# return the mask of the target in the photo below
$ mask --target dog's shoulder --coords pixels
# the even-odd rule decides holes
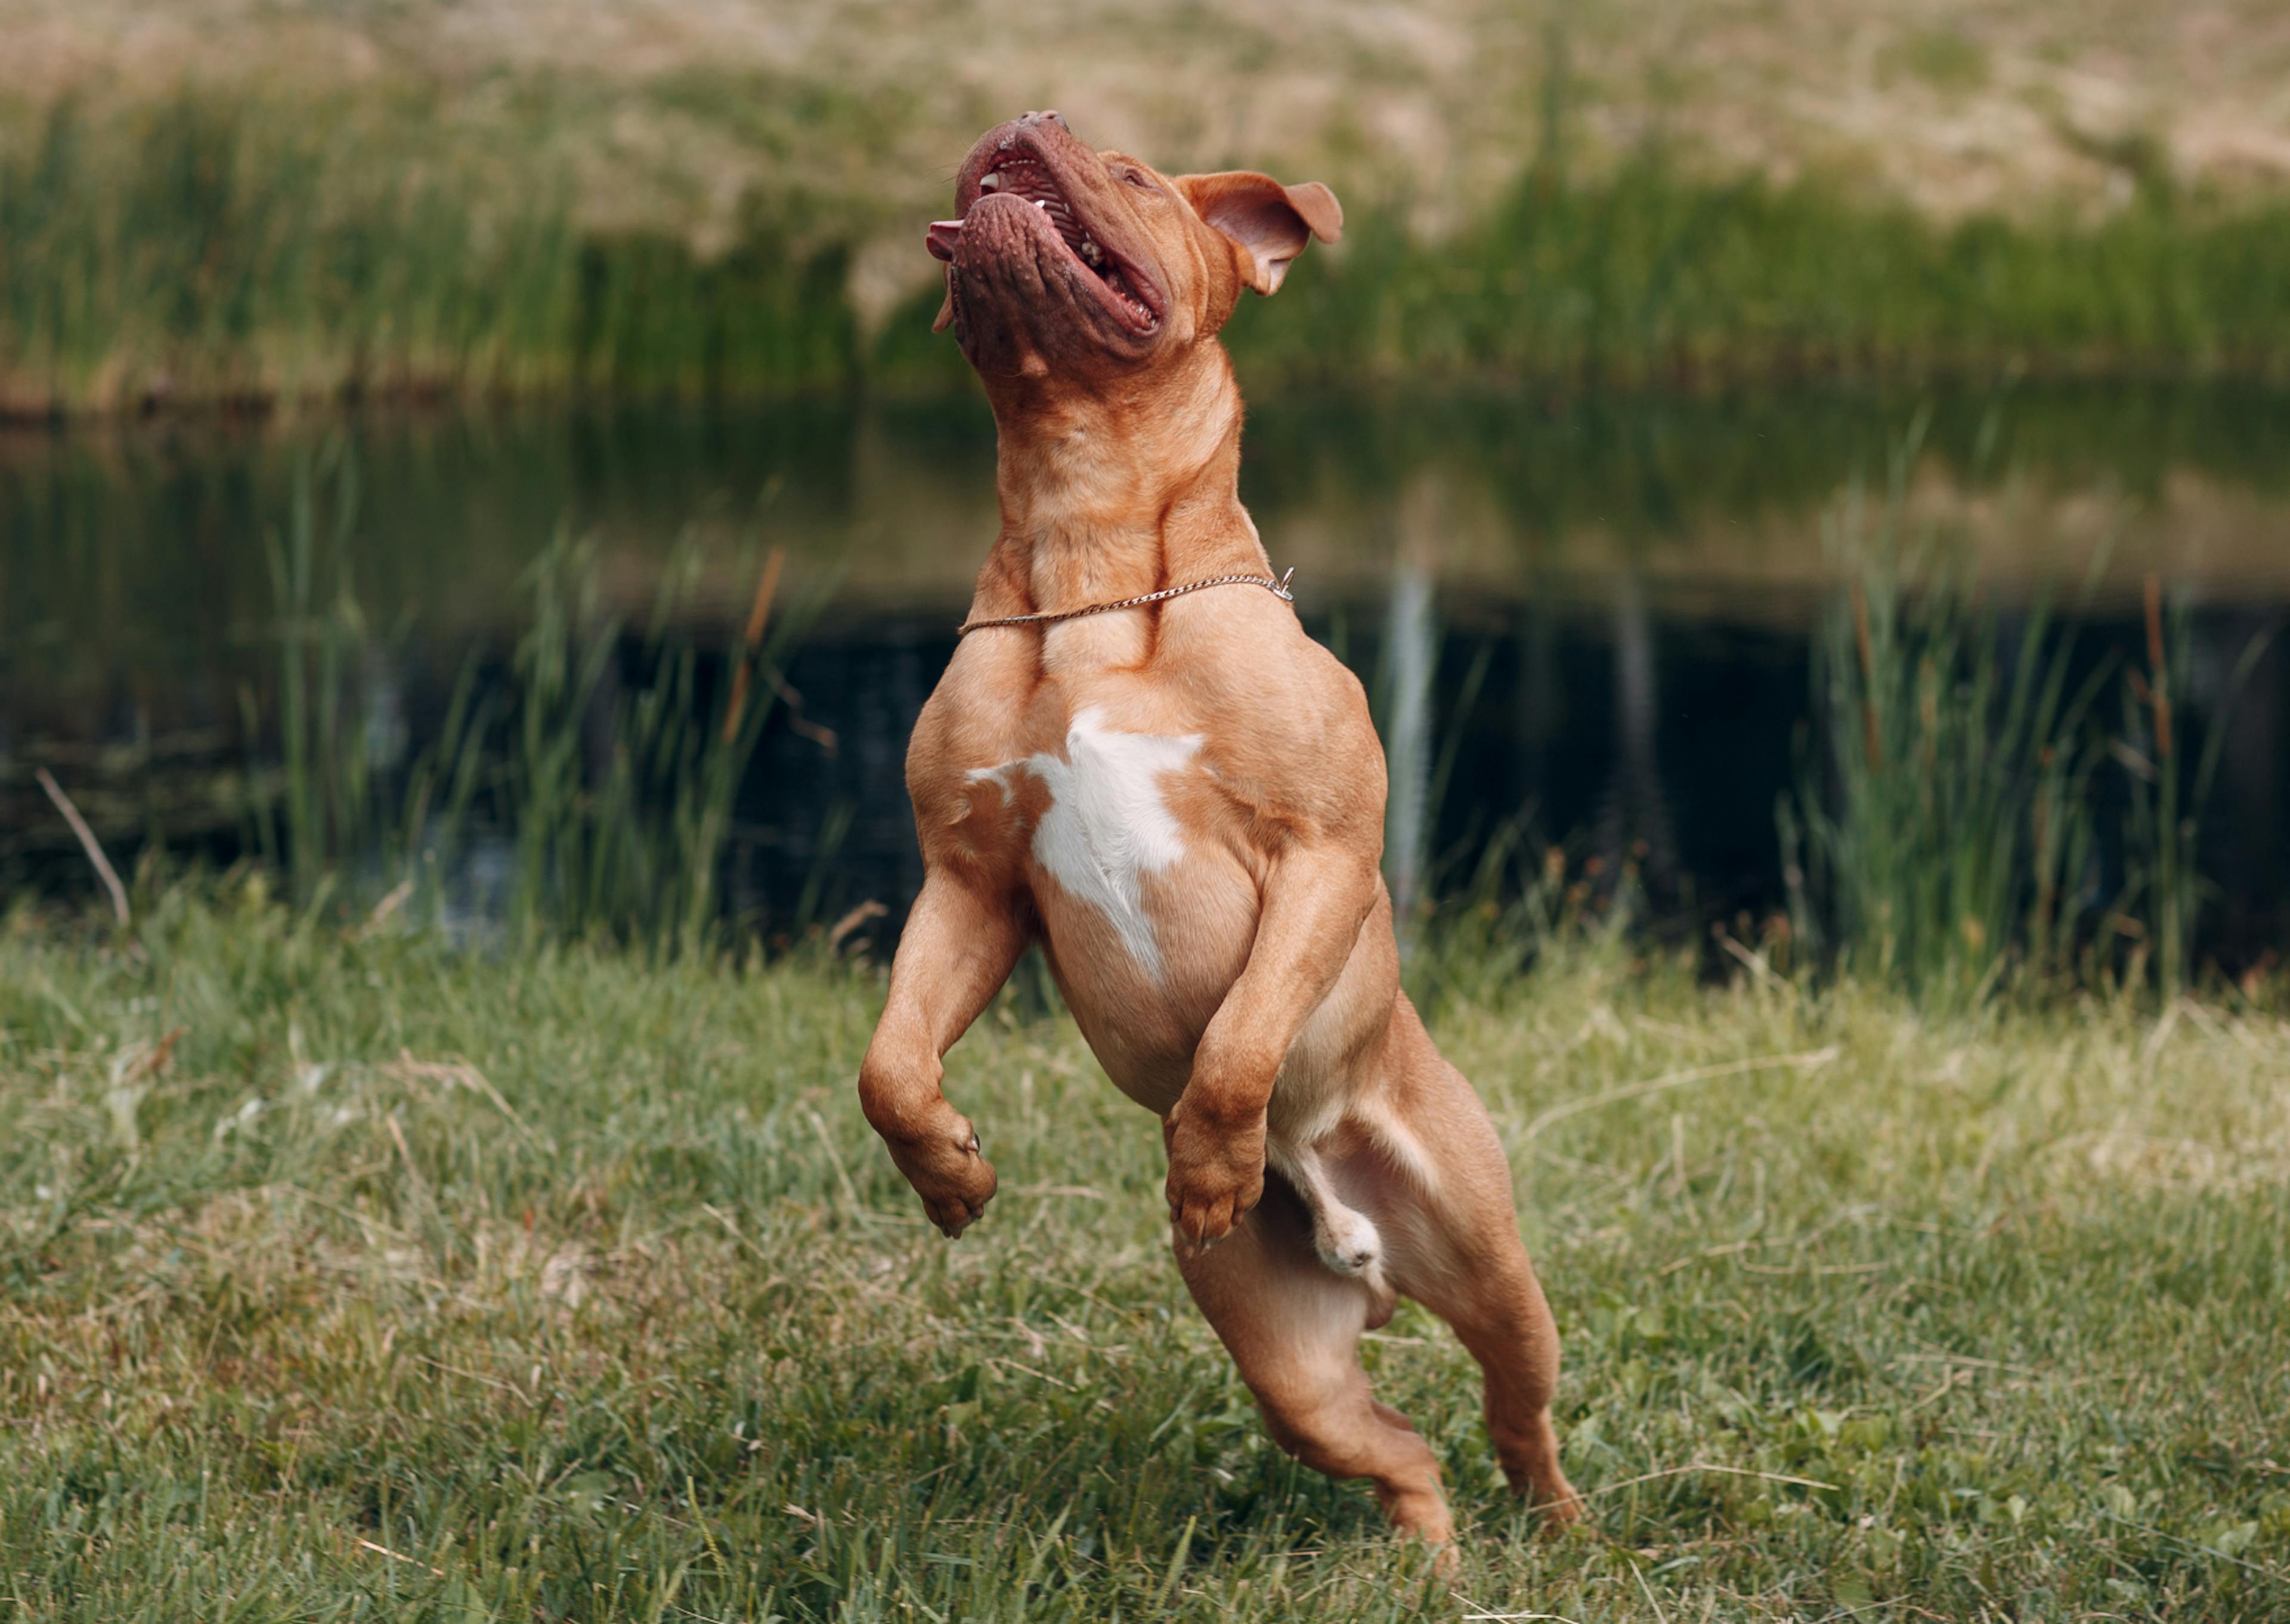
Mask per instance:
[[[1181,683],[1197,712],[1212,759],[1228,791],[1249,804],[1255,818],[1297,829],[1332,833],[1381,828],[1387,786],[1384,760],[1363,686],[1351,670],[1304,630],[1287,604],[1270,599],[1238,610],[1209,637],[1189,637],[1173,652],[1185,662]]]
[[[970,636],[958,644],[954,658],[920,711],[909,745],[906,769],[909,790],[919,814],[930,799],[959,794],[969,774],[1023,755],[1023,697],[1035,684],[1035,666],[1029,633],[1016,630]]]
[[[1265,595],[1233,596],[1216,604],[1205,594],[1196,600],[1170,604],[1161,647],[1162,660],[1181,669],[1184,686],[1220,714],[1237,716],[1271,714],[1335,740],[1373,740],[1373,724],[1364,688],[1352,670],[1304,629],[1291,605]]]

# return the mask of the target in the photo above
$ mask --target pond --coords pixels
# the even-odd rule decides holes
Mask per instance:
[[[2195,683],[2177,699],[2196,727],[2225,726],[2219,778],[2202,811],[2203,862],[2220,887],[2205,939],[2229,963],[2252,960],[2285,938],[2290,658],[2265,636],[2290,612],[2290,393],[2253,387],[2016,385],[1985,390],[1805,392],[1731,397],[1285,396],[1252,410],[1243,488],[1277,568],[1293,567],[1300,613],[1367,682],[1392,759],[1389,869],[1416,897],[1453,889],[1499,832],[1640,875],[1655,916],[1687,927],[1769,915],[1783,900],[1774,809],[1806,761],[1809,633],[1838,587],[1826,537],[1856,490],[1878,508],[1896,466],[1909,528],[1969,557],[2006,620],[2048,594],[2074,607],[2094,645],[2138,653],[2146,578],[2191,607]],[[462,672],[496,668],[530,619],[527,569],[558,533],[589,537],[601,598],[640,620],[671,559],[697,564],[677,615],[718,639],[748,613],[760,548],[785,551],[779,612],[804,617],[778,706],[738,794],[727,875],[732,905],[776,934],[882,902],[887,936],[920,880],[901,772],[908,730],[948,657],[973,573],[995,534],[992,423],[975,402],[833,401],[740,408],[384,410],[303,420],[162,420],[0,436],[0,886],[45,894],[91,889],[78,846],[34,779],[51,767],[122,864],[147,844],[221,864],[250,849],[243,781],[277,752],[282,596],[274,567],[304,469],[355,470],[327,589],[355,608],[356,746],[386,770],[435,736]]]

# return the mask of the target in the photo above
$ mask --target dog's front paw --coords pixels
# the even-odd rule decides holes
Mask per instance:
[[[1265,1124],[1261,1114],[1239,1125],[1215,1121],[1187,1109],[1182,1100],[1163,1124],[1169,1161],[1166,1191],[1172,1222],[1181,1240],[1203,1246],[1224,1238],[1262,1197],[1265,1164]]]
[[[894,1161],[920,1197],[931,1221],[950,1238],[958,1238],[966,1227],[980,1217],[997,1189],[997,1174],[981,1153],[980,1140],[972,1124],[949,1106],[942,1106],[925,1127],[906,1137],[885,1140]]]

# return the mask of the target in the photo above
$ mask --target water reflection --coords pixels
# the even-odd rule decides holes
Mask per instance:
[[[2250,388],[2019,388],[1919,397],[1843,393],[1734,399],[1563,402],[1499,397],[1268,401],[1252,412],[1243,487],[1277,565],[1296,565],[1300,612],[1368,679],[1392,759],[1389,842],[1395,891],[1420,896],[1506,821],[1638,864],[1658,900],[1702,913],[1771,906],[1777,886],[1772,813],[1805,708],[1804,629],[1828,582],[1819,515],[1854,479],[1881,479],[1911,422],[1924,422],[1910,507],[1974,551],[1998,598],[2076,579],[2104,551],[2092,614],[2100,636],[2121,634],[2150,569],[2194,595],[2210,683],[2290,601],[2290,395]],[[630,612],[645,605],[679,536],[698,540],[704,577],[691,612],[711,633],[737,623],[753,580],[734,570],[733,538],[751,528],[788,551],[797,586],[833,591],[789,675],[806,725],[775,722],[741,795],[730,886],[741,906],[773,922],[833,916],[873,897],[897,908],[919,882],[900,767],[907,730],[952,646],[950,629],[994,528],[991,425],[976,404],[810,403],[732,412],[559,410],[252,425],[180,421],[0,437],[0,875],[14,884],[83,884],[69,838],[31,783],[34,765],[52,764],[118,848],[150,840],[224,859],[246,839],[228,782],[275,754],[280,619],[271,548],[292,505],[294,468],[332,438],[350,443],[363,492],[340,580],[364,626],[356,736],[378,770],[404,761],[434,733],[467,657],[503,658],[520,628],[522,573],[560,527],[597,537],[602,591]],[[2278,646],[2262,661],[2232,718],[2210,849],[2229,885],[2221,931],[2251,943],[2279,940],[2286,864],[2279,762],[2290,716],[2290,668]]]
[[[1432,687],[1437,661],[1437,632],[1432,608],[1432,583],[1429,571],[1419,560],[1404,557],[1394,577],[1389,602],[1388,637],[1391,675],[1382,727],[1388,769],[1386,868],[1396,912],[1402,920],[1412,917],[1421,899],[1429,852],[1434,710]]]
[[[1625,574],[1615,581],[1612,637],[1616,718],[1615,757],[1611,782],[1598,823],[1600,853],[1611,863],[1618,861],[1626,851],[1637,861],[1658,895],[1669,890],[1675,879],[1677,851],[1657,755],[1658,693],[1653,629],[1642,588],[1636,578]]]

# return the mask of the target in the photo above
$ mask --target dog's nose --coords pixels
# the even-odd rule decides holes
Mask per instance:
[[[1070,134],[1070,127],[1059,111],[1053,108],[1029,112],[1024,115],[1021,123],[1052,122]]]

